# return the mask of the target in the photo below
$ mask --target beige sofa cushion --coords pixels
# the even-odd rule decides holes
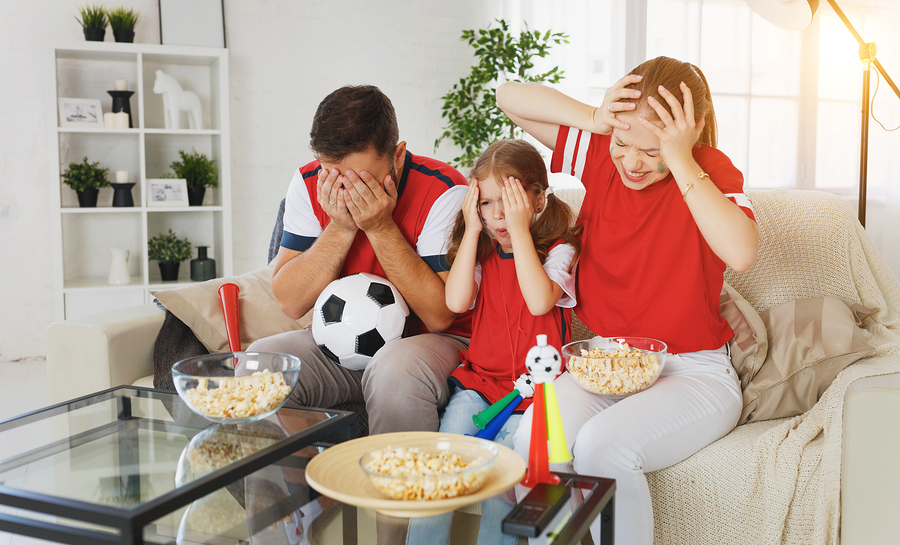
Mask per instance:
[[[859,326],[873,311],[861,305],[830,296],[789,301],[759,313],[765,325],[768,338],[768,351],[765,360],[743,391],[743,409],[739,424],[802,414],[812,407],[842,369],[856,361],[873,353],[874,349],[866,339],[866,334]]]
[[[765,324],[755,309],[732,286],[725,282],[720,296],[720,314],[728,323],[734,333],[734,337],[730,341],[732,363],[741,380],[742,389],[747,388],[765,360],[768,352],[768,340]]]
[[[291,319],[281,311],[270,285],[272,269],[267,268],[236,276],[216,279],[178,288],[151,292],[163,306],[188,326],[204,346],[212,353],[229,351],[222,308],[218,293],[219,286],[227,282],[235,283],[239,289],[239,318],[242,349],[258,339],[283,332],[302,329],[311,323],[311,313],[298,320]]]

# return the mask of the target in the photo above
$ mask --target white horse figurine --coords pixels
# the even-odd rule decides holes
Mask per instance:
[[[180,129],[180,111],[188,111],[189,129],[202,129],[202,116],[200,100],[194,92],[184,91],[178,82],[171,76],[166,74],[160,70],[157,70],[153,91],[157,94],[162,94],[164,111],[165,129]]]

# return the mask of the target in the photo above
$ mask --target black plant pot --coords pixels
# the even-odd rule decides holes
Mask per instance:
[[[83,28],[83,31],[86,41],[104,41],[105,35],[105,28]]]
[[[98,188],[89,188],[82,191],[77,191],[78,201],[80,207],[96,207],[97,205],[99,190]]]
[[[204,186],[197,187],[193,186],[188,186],[188,200],[190,206],[201,206],[205,195],[206,187]]]
[[[131,190],[135,183],[110,183],[114,190],[112,204],[113,207],[133,207],[134,203]]]
[[[118,42],[132,43],[134,38],[135,33],[133,31],[125,30],[113,30],[113,33],[115,41]]]
[[[180,262],[158,262],[159,267],[162,281],[174,281],[178,279],[178,275],[180,266]]]

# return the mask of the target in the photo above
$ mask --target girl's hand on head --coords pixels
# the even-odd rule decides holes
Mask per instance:
[[[463,202],[462,209],[467,231],[472,230],[476,232],[480,232],[482,228],[482,223],[480,207],[480,193],[477,179],[473,178],[469,182],[467,192]]]
[[[672,116],[668,113],[661,103],[648,96],[648,103],[655,111],[663,124],[662,128],[641,116],[637,119],[649,131],[658,137],[660,142],[660,154],[663,161],[670,166],[680,161],[692,161],[692,148],[698,141],[705,125],[705,115],[695,122],[691,90],[682,82],[681,87],[683,99],[683,104],[668,90],[660,86],[659,93],[665,99],[672,109]]]
[[[504,183],[502,190],[504,207],[504,214],[507,232],[508,231],[512,237],[513,234],[521,235],[529,233],[531,224],[534,217],[534,211],[531,200],[527,192],[522,186],[520,181],[510,176]]]
[[[641,81],[642,75],[626,75],[606,91],[601,105],[594,109],[593,119],[595,127],[594,132],[600,134],[610,134],[615,127],[626,131],[631,127],[617,118],[615,114],[634,111],[636,104],[632,102],[619,102],[620,99],[640,97],[640,91],[625,88],[629,85]]]

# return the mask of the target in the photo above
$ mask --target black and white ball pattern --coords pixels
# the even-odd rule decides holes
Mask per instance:
[[[542,334],[537,336],[537,345],[533,347],[527,352],[525,364],[535,383],[541,383],[552,382],[562,370],[562,361],[558,351],[552,346],[547,344],[547,336]]]
[[[532,397],[534,393],[534,382],[530,374],[526,373],[520,376],[515,382],[514,385],[515,389],[519,391],[520,395],[524,398]]]
[[[370,273],[359,273],[332,281],[322,292],[315,303],[312,324],[313,337],[320,349],[333,361],[347,368],[357,370],[364,369],[376,352],[384,345],[401,337],[409,314],[409,309],[396,287],[386,279]]]

